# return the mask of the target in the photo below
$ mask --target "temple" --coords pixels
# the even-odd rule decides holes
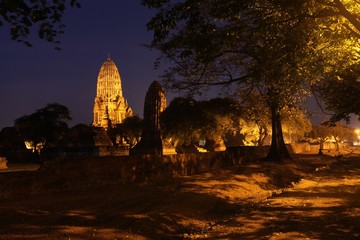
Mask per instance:
[[[133,115],[132,109],[128,105],[126,100],[123,96],[122,91],[121,79],[116,64],[108,57],[102,65],[99,72],[97,80],[97,91],[95,99],[94,108],[93,112],[94,114],[93,126],[98,127],[102,127],[106,129],[115,125],[122,123],[125,118]]]

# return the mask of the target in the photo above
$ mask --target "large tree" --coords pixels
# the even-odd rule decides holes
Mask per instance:
[[[269,159],[279,159],[290,156],[284,142],[281,123],[281,110],[286,107],[295,107],[302,99],[304,92],[304,82],[302,66],[310,53],[307,46],[310,36],[307,30],[315,21],[311,18],[305,17],[306,9],[302,0],[296,0],[289,3],[285,1],[254,0],[250,1],[163,1],[143,0],[149,7],[158,8],[158,12],[148,24],[148,28],[154,31],[154,38],[151,46],[161,50],[165,59],[170,59],[174,64],[164,73],[164,83],[168,88],[188,90],[192,93],[201,92],[206,86],[227,85],[237,82],[243,93],[255,92],[264,99],[271,113],[272,131],[272,144],[268,155]],[[242,98],[246,99],[246,93]]]
[[[28,46],[32,46],[29,36],[34,29],[38,33],[38,37],[47,41],[58,43],[59,41],[59,37],[64,31],[65,26],[63,23],[63,16],[67,7],[80,7],[79,0],[29,0],[0,0],[0,27],[4,27],[9,29],[11,37],[14,40],[25,44]]]
[[[201,0],[197,1],[143,0],[144,4],[159,11],[148,24],[148,28],[154,31],[154,38],[151,46],[162,51],[164,59],[170,60],[175,64],[169,67],[164,76],[165,87],[188,90],[192,93],[202,92],[207,86],[222,85],[228,85],[232,83],[240,83],[240,87],[246,88],[245,92],[258,92],[266,102],[271,113],[272,125],[272,143],[268,157],[274,159],[279,159],[289,156],[283,140],[281,121],[281,109],[297,106],[301,101],[309,86],[319,81],[323,81],[331,76],[337,76],[338,69],[349,67],[353,65],[359,50],[358,40],[360,35],[360,5],[358,0],[300,0],[289,1],[277,0],[222,1],[218,0],[210,1]],[[344,56],[352,56],[351,61]]]

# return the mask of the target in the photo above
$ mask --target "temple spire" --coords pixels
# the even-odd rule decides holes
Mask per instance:
[[[120,124],[127,117],[132,115],[132,111],[127,102],[124,98],[122,94],[121,78],[116,65],[113,60],[110,59],[110,54],[108,54],[108,58],[102,65],[99,72],[97,80],[97,87],[95,100],[94,107],[94,118],[93,125],[101,127],[107,125],[106,119],[110,120],[110,124]]]

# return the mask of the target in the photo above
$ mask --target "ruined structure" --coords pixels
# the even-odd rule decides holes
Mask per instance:
[[[161,137],[160,120],[160,114],[166,107],[166,98],[161,86],[159,82],[154,81],[150,86],[146,94],[144,105],[143,124],[143,129],[141,138],[140,142],[136,145],[131,153],[142,154],[152,154],[163,155],[163,146]]]
[[[125,118],[133,115],[133,113],[122,93],[122,87],[120,75],[117,68],[116,64],[108,57],[102,65],[99,72],[97,80],[97,91],[95,99],[94,108],[93,112],[94,114],[93,126],[98,127],[102,127],[106,129],[117,124],[122,123]]]
[[[4,157],[0,156],[0,169],[7,169],[8,167],[7,166],[7,162],[6,157]]]

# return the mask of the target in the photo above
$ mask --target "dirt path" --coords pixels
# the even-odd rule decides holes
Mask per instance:
[[[335,158],[311,156],[297,156],[294,160],[283,163],[252,163],[236,169],[229,169],[182,178],[167,182],[159,183],[116,185],[59,192],[50,194],[44,193],[24,198],[20,196],[15,198],[0,201],[0,239],[18,240],[23,239],[77,239],[178,239],[189,238],[212,239],[360,239],[360,227],[360,157],[344,158],[335,162]]]
[[[238,214],[225,224],[218,227],[212,231],[209,237],[215,239],[289,239],[360,239],[360,157],[351,157],[322,167],[316,168],[314,174],[302,180],[291,189],[287,189],[282,193],[263,201],[259,204]]]

